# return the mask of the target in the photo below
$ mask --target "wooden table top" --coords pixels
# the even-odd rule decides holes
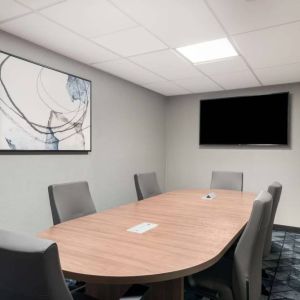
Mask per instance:
[[[173,279],[189,275],[207,268],[219,260],[242,231],[250,216],[255,194],[251,193],[222,190],[213,190],[217,196],[214,200],[201,200],[202,196],[211,190],[182,190],[167,193],[141,201],[132,203],[91,215],[59,224],[39,234],[40,237],[56,241],[58,245],[62,268],[66,276],[91,283],[124,284],[154,282]],[[158,223],[157,227],[143,234],[128,232],[127,229],[143,222]]]

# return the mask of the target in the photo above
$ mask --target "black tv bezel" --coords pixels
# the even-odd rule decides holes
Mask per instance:
[[[285,149],[291,147],[291,111],[290,113],[291,107],[291,94],[290,91],[280,92],[251,95],[246,95],[232,96],[216,98],[212,98],[200,99],[199,104],[199,148],[211,147],[218,148],[218,147],[227,148],[240,148],[244,147],[253,148],[281,148]],[[281,95],[279,94],[287,94],[287,144],[253,144],[225,143],[217,143],[219,144],[211,143],[201,143],[201,102],[204,101],[222,100],[240,98],[253,98],[257,97],[262,96]]]

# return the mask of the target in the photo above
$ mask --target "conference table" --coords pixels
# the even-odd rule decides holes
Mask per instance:
[[[116,300],[126,291],[131,284],[147,284],[150,288],[145,299],[166,300],[184,300],[184,277],[203,270],[215,264],[224,254],[239,236],[249,219],[255,197],[254,193],[223,190],[214,190],[202,189],[200,190],[182,190],[169,192],[137,202],[131,203],[56,225],[40,233],[39,236],[57,242],[63,272],[66,277],[87,282],[87,294],[103,300]],[[209,192],[214,192],[217,197],[207,200],[202,198]]]

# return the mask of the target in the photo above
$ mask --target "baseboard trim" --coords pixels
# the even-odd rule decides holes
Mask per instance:
[[[299,233],[300,235],[300,228],[298,227],[288,226],[286,225],[274,224],[273,227],[274,230],[287,231],[285,232]]]

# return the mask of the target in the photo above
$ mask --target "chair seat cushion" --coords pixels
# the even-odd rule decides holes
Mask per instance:
[[[232,266],[233,262],[232,259],[224,258],[220,260],[220,261],[210,268],[201,272],[192,275],[192,281],[194,281],[195,285],[201,288],[201,287],[219,292],[220,299],[225,300],[233,300],[232,287]]]

